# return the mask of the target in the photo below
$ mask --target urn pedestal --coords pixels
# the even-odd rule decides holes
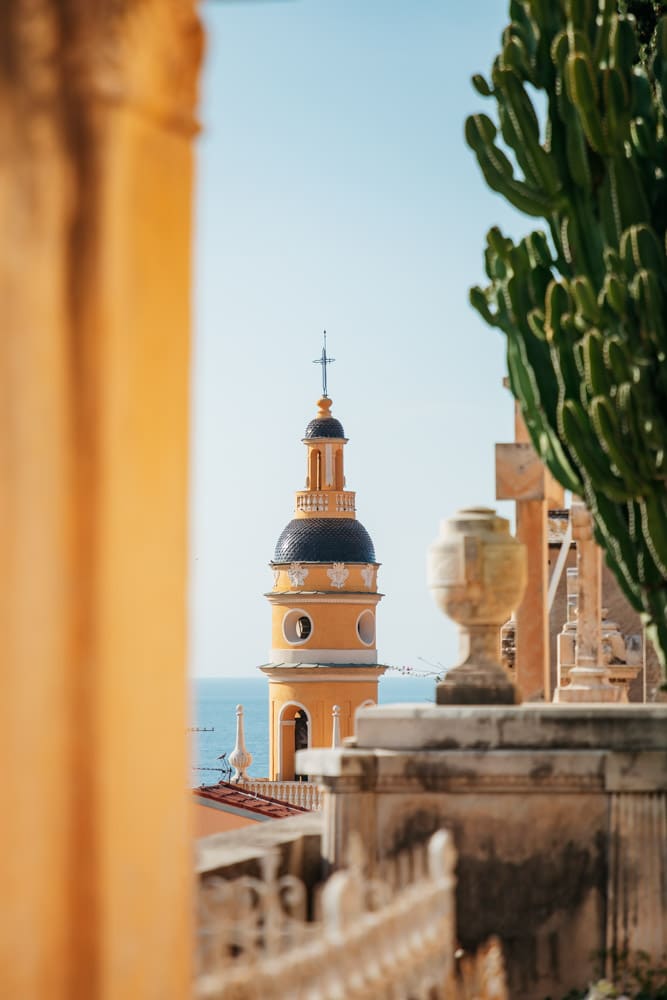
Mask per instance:
[[[510,535],[508,520],[498,516],[492,508],[466,508],[441,523],[440,537],[430,546],[428,560],[428,584],[440,609],[459,625],[461,662],[449,671],[436,688],[437,704],[511,704],[520,701],[516,688],[501,665],[501,628],[520,601],[526,582],[526,549]]]

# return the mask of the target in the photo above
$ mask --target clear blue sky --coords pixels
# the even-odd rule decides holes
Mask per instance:
[[[194,675],[249,675],[269,657],[271,615],[263,593],[271,587],[270,561],[278,534],[292,516],[294,491],[305,481],[305,448],[300,442],[320,392],[319,369],[310,362],[320,354],[323,327],[336,362],[330,370],[329,393],[347,435],[346,472],[348,487],[357,491],[358,517],[371,533],[380,563],[379,587],[386,595],[377,612],[380,662],[420,667],[419,657],[451,665],[457,658],[455,627],[436,610],[425,585],[425,552],[442,519],[462,506],[484,504],[512,513],[494,500],[494,442],[512,440],[512,400],[503,387],[504,338],[484,325],[467,303],[468,286],[481,280],[484,235],[497,223],[516,235],[530,228],[486,188],[462,134],[466,114],[485,106],[468,81],[474,71],[488,71],[507,17],[502,2],[450,3],[440,0],[289,0],[273,3],[204,3],[208,39],[198,152],[193,393],[191,667]]]

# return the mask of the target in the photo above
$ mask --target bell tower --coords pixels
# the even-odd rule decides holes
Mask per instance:
[[[326,367],[333,360],[326,356],[326,342],[322,353],[323,389],[316,416],[308,423],[303,441],[306,447],[306,488],[296,492],[294,516],[279,537],[270,566],[274,574],[273,588],[266,596],[272,609],[272,639],[270,662],[260,668],[269,679],[270,779],[293,780],[295,748],[331,746],[334,707],[339,707],[340,738],[353,734],[355,709],[366,703],[377,701],[378,680],[387,667],[377,664],[376,633],[376,608],[382,596],[377,590],[378,564],[370,535],[356,517],[355,493],[345,489],[344,448],[347,443],[341,423],[331,413],[332,402],[326,393]]]

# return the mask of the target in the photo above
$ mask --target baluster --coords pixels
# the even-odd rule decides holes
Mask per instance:
[[[350,838],[348,870],[339,871],[324,884],[321,893],[321,923],[305,923],[305,886],[291,876],[278,877],[278,856],[269,856],[262,861],[263,881],[245,877],[224,884],[224,894],[215,897],[215,911],[203,914],[202,951],[206,946],[206,930],[213,936],[209,951],[229,963],[218,994],[219,1000],[252,993],[266,1000],[279,1000],[284,994],[283,968],[292,982],[304,983],[303,991],[294,993],[302,1000],[338,996],[351,1000],[405,997],[450,997],[455,934],[453,901],[455,853],[450,836],[440,831],[427,845],[378,863],[378,874],[388,881],[368,880],[362,876],[363,847]],[[284,781],[283,793],[302,796],[302,802],[313,802],[319,793],[317,787]],[[196,996],[211,995],[205,967]],[[386,885],[391,877],[398,886],[410,883],[392,894]],[[428,875],[423,869],[428,855]]]

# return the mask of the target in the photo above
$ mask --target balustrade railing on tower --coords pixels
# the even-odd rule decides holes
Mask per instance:
[[[296,510],[303,512],[323,512],[334,511],[338,513],[354,512],[356,509],[355,492],[349,491],[316,492],[311,491],[299,491],[296,495]]]

